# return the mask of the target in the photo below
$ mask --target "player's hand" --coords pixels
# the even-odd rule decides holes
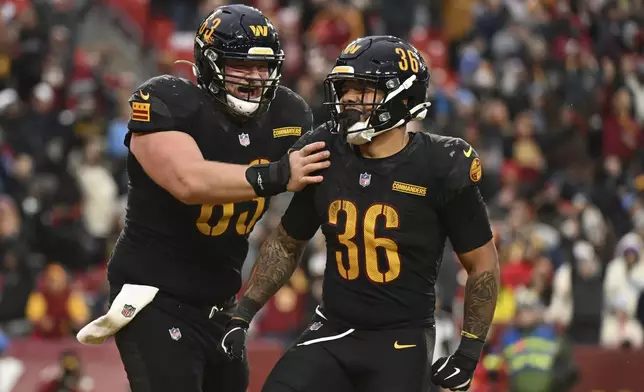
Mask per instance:
[[[246,335],[249,325],[249,323],[242,319],[238,318],[232,318],[229,322],[218,347],[219,350],[230,359],[239,360],[243,360],[245,353],[245,345]]]
[[[447,357],[443,357],[437,360],[432,366],[432,383],[438,386],[454,391],[467,391],[470,387],[475,369],[478,361],[465,356],[461,354],[457,351],[454,355]]]
[[[311,176],[310,174],[316,171],[329,167],[330,162],[326,160],[331,154],[327,151],[318,151],[325,147],[325,142],[314,142],[303,147],[302,149],[294,151],[289,154],[290,174],[290,179],[287,185],[287,191],[296,192],[302,190],[306,185],[318,183],[322,182],[323,177],[319,175]]]

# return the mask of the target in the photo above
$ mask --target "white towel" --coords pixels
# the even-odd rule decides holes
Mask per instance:
[[[80,343],[87,344],[102,344],[108,337],[113,335],[125,326],[146,306],[151,302],[156,295],[159,289],[155,287],[141,285],[125,284],[114,300],[109,310],[106,314],[91,322],[79,331],[77,335],[77,339]]]

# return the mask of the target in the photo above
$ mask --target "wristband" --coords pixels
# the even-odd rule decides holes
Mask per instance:
[[[478,361],[481,355],[485,342],[485,341],[477,337],[473,337],[474,335],[464,332],[462,335],[461,341],[457,351],[463,355],[471,359]]]
[[[232,316],[233,319],[240,319],[248,323],[250,323],[253,318],[256,314],[262,307],[258,302],[245,296],[243,296],[236,307],[234,312]]]
[[[278,161],[267,164],[259,164],[248,167],[246,171],[246,179],[253,188],[257,196],[262,197],[267,197],[276,195],[287,191],[287,185],[290,179],[290,166],[287,154],[283,158]]]

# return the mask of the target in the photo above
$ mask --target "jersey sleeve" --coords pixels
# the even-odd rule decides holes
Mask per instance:
[[[194,94],[196,87],[181,79],[166,75],[153,78],[143,84],[133,93],[129,99],[131,114],[128,124],[128,131],[138,133],[147,133],[165,131],[179,131],[188,132],[190,119],[200,105]]]
[[[281,220],[282,227],[289,236],[297,240],[310,240],[315,234],[319,228],[321,223],[316,213],[314,201],[315,191],[315,186],[310,185],[299,192],[295,193],[288,207]]]
[[[486,206],[477,185],[480,181],[482,176],[481,161],[473,147],[463,140],[458,138],[444,138],[437,144],[434,157],[438,162],[438,172],[442,174],[442,190],[438,209],[441,222],[454,249],[458,253],[464,253],[475,249],[489,242],[493,237]]]
[[[444,138],[437,146],[436,156],[440,161],[439,166],[439,170],[443,175],[443,183],[447,192],[452,192],[469,186],[478,184],[482,177],[482,168],[480,159],[477,153],[472,146],[462,139],[458,138]]]
[[[493,238],[492,231],[487,211],[488,210],[477,186],[467,186],[457,191],[447,200],[440,206],[439,213],[440,220],[453,248],[456,253],[465,253],[483,246]]]

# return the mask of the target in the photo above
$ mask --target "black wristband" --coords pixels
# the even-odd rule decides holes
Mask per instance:
[[[246,179],[253,188],[257,196],[262,197],[267,197],[276,195],[287,191],[287,185],[290,179],[290,167],[287,155],[278,161],[267,164],[259,164],[251,166],[246,170]]]
[[[462,336],[460,344],[457,350],[460,354],[473,360],[478,361],[481,355],[485,343],[486,342],[482,340],[477,338],[471,338],[466,336]]]
[[[232,317],[234,318],[241,319],[249,323],[250,323],[253,318],[256,314],[262,307],[258,302],[245,296],[243,296],[237,305]]]

